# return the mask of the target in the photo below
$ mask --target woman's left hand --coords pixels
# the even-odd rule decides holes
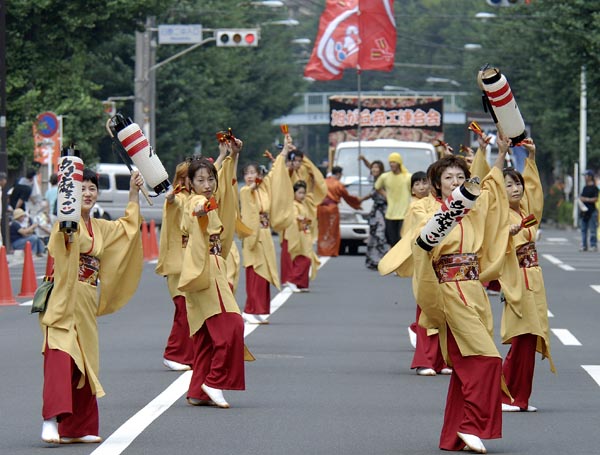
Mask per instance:
[[[129,198],[130,202],[135,202],[139,201],[138,196],[140,190],[144,184],[144,179],[139,171],[135,171],[131,173],[130,183]]]
[[[521,225],[519,224],[511,224],[509,228],[509,232],[511,236],[513,236],[517,234],[521,229]]]

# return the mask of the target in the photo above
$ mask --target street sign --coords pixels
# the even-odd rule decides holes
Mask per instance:
[[[59,121],[57,116],[52,112],[45,112],[38,115],[37,120],[37,129],[38,133],[43,137],[49,138],[55,135],[59,127]]]
[[[158,32],[159,44],[194,44],[202,42],[202,24],[182,25],[167,24],[167,25],[158,25]]]

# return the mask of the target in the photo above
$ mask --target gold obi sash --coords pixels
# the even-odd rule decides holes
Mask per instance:
[[[209,253],[212,255],[217,255],[222,256],[222,247],[220,238],[220,234],[213,234],[209,236]]]
[[[536,248],[534,242],[529,242],[524,244],[517,248],[516,252],[520,268],[529,268],[534,267],[539,265],[538,260],[538,256]]]
[[[261,212],[259,213],[260,221],[260,227],[264,229],[269,228],[270,224],[269,215],[267,212]]]
[[[79,267],[78,280],[89,284],[93,286],[97,286],[99,271],[100,263],[99,259],[93,256],[88,255],[84,254],[80,254],[79,259]]]
[[[454,254],[442,255],[438,261],[433,264],[436,275],[440,283],[455,281],[479,280],[479,265],[476,254],[458,254]]]
[[[306,233],[310,233],[311,220],[305,218],[305,219],[297,221],[300,232]]]

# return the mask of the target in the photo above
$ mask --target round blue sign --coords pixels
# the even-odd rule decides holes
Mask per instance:
[[[52,137],[57,131],[59,127],[59,122],[58,118],[55,113],[49,112],[45,112],[37,116],[37,130],[40,135],[44,137]]]

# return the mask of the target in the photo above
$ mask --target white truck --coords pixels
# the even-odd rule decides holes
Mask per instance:
[[[361,141],[360,146],[358,141],[342,142],[337,145],[333,161],[333,166],[339,166],[343,168],[342,182],[351,194],[363,196],[367,194],[372,190],[373,182],[369,171],[359,159],[361,154],[370,162],[378,160],[383,161],[386,171],[389,170],[388,157],[390,153],[397,152],[402,156],[404,165],[411,174],[420,171],[426,172],[428,167],[438,158],[432,144],[424,142],[408,142],[391,139],[377,139],[372,141]],[[340,212],[341,254],[347,250],[349,254],[358,254],[358,247],[366,245],[369,234],[368,215],[372,204],[370,199],[362,202],[362,210],[358,211],[353,209],[343,201],[339,207]]]

